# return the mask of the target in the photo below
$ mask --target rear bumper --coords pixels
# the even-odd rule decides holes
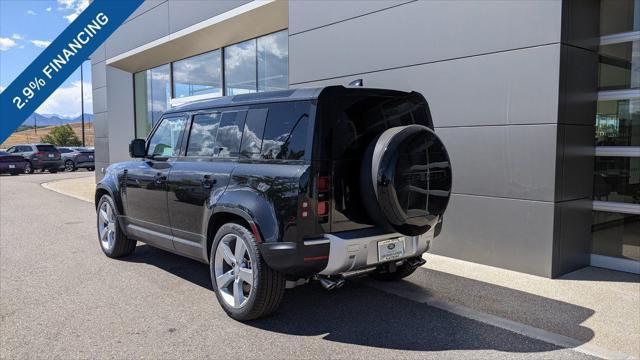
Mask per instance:
[[[424,235],[411,237],[372,228],[368,229],[327,234],[319,238],[305,240],[302,244],[293,242],[260,243],[260,251],[265,261],[271,268],[288,275],[303,277],[319,274],[324,275],[336,275],[347,272],[373,267],[382,263],[396,261],[421,255],[427,251],[435,231],[431,230]],[[400,257],[393,260],[380,262],[378,256],[378,241],[402,237],[404,241],[404,254]]]
[[[32,159],[30,160],[34,169],[41,169],[58,168],[63,166],[63,161],[61,160],[38,160]]]
[[[24,172],[25,162],[14,162],[16,163],[8,162],[0,162],[0,173],[1,173]]]
[[[84,168],[95,167],[94,162],[95,161],[82,161],[75,163],[75,167],[78,168]]]
[[[330,245],[330,252],[327,266],[319,273],[323,275],[337,275],[346,272],[358,270],[373,267],[386,262],[395,261],[413,257],[420,256],[427,251],[433,238],[433,231],[429,231],[421,236],[406,236],[396,233],[391,233],[382,232],[371,229],[372,231],[363,232],[363,231],[328,234],[324,235],[326,240]],[[401,238],[404,242],[404,254],[396,259],[387,261],[380,261],[378,255],[378,242],[383,240],[394,239]]]

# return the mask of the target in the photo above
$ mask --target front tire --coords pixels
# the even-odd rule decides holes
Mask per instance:
[[[34,170],[32,166],[31,162],[27,162],[25,165],[24,169],[24,173],[27,174],[33,174],[34,172]]]
[[[129,255],[135,251],[136,241],[126,237],[117,222],[117,209],[112,199],[109,195],[103,195],[98,203],[97,212],[97,218],[98,238],[101,248],[105,255],[111,258],[116,258]]]
[[[285,276],[269,267],[262,258],[254,236],[248,229],[237,223],[227,223],[220,228],[215,236],[211,249],[210,260],[210,272],[213,288],[219,303],[229,316],[239,321],[246,321],[266,316],[274,312],[279,306],[284,295],[285,287]]]
[[[54,174],[58,172],[58,169],[56,168],[50,168],[48,169],[49,173]]]

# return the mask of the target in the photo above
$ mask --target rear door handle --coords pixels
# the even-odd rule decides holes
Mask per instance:
[[[212,178],[210,175],[205,175],[202,180],[201,183],[204,189],[211,189],[217,182],[217,180]]]

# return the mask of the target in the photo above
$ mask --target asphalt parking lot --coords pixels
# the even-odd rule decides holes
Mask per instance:
[[[5,359],[28,358],[292,358],[318,359],[335,358],[550,358],[559,359],[590,358],[585,354],[562,348],[463,317],[368,286],[363,281],[351,281],[335,292],[327,292],[315,284],[289,290],[279,311],[272,317],[245,324],[229,319],[216,302],[211,289],[207,266],[139,243],[134,255],[121,260],[110,260],[102,254],[97,241],[94,207],[89,203],[45,189],[39,184],[57,179],[86,176],[86,172],[21,176],[0,176],[0,358]]]

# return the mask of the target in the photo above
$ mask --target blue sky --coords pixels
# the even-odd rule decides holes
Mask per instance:
[[[0,90],[6,88],[41,52],[49,43],[55,39],[88,4],[89,0],[0,0]],[[43,114],[56,114],[69,117],[79,115],[81,111],[80,100],[80,73],[79,69],[50,96],[36,112]],[[83,66],[84,84],[85,113],[92,113],[91,90],[91,67],[88,60]]]

